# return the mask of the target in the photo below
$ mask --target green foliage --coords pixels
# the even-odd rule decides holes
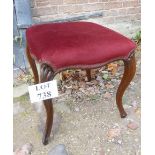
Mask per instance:
[[[133,39],[134,39],[134,41],[138,44],[142,43],[141,42],[141,31],[138,31]]]

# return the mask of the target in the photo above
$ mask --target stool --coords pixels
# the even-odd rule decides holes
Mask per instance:
[[[123,107],[122,102],[122,97],[125,91],[132,79],[135,73],[136,67],[134,52],[136,46],[134,42],[122,35],[112,30],[94,23],[88,22],[65,22],[63,23],[53,23],[41,24],[32,26],[26,30],[26,34],[27,46],[26,51],[28,60],[32,69],[34,75],[34,79],[36,84],[49,81],[53,79],[56,74],[68,69],[86,69],[88,80],[91,80],[91,69],[100,67],[111,62],[119,60],[123,60],[124,64],[124,74],[121,81],[116,94],[116,103],[121,116],[123,119],[127,115]],[[45,127],[42,141],[45,146],[48,142],[50,136],[53,120],[53,110],[52,99],[48,99],[43,101],[47,114]],[[39,77],[36,65],[35,60],[40,63],[40,79]]]

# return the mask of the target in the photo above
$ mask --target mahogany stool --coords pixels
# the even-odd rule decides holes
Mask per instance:
[[[35,83],[39,83],[46,82],[53,79],[56,74],[68,69],[86,69],[87,73],[88,80],[91,80],[91,75],[90,69],[100,67],[111,62],[119,60],[123,60],[124,64],[124,74],[121,81],[116,94],[116,101],[118,109],[122,118],[126,117],[126,113],[123,107],[122,102],[122,97],[125,91],[132,79],[135,73],[136,67],[134,52],[136,46],[134,42],[122,35],[112,30],[94,23],[88,22],[65,22],[63,23],[52,23],[35,25],[30,27],[26,30],[26,34],[27,46],[26,51],[28,59],[34,75]],[[43,101],[46,110],[47,118],[42,140],[43,144],[47,145],[50,136],[53,120],[53,110],[52,99],[48,99]],[[35,60],[39,62],[41,66],[40,69],[40,79],[39,77],[36,65]]]

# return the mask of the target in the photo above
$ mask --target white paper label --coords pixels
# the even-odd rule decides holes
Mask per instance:
[[[30,86],[28,86],[29,93],[31,102],[32,103],[48,99],[58,97],[58,93],[57,82],[56,80],[52,80],[52,81],[42,83]]]

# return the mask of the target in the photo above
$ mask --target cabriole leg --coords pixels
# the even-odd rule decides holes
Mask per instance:
[[[124,74],[122,78],[121,82],[118,88],[116,95],[116,100],[117,106],[119,110],[120,114],[122,118],[126,117],[127,115],[123,107],[122,98],[125,91],[128,86],[133,78],[135,74],[136,68],[136,64],[135,57],[133,54],[133,56],[128,59],[130,60],[124,61]]]
[[[53,108],[52,99],[46,99],[48,100],[44,100],[43,102],[46,112],[46,122],[44,130],[43,135],[42,141],[44,145],[47,145],[48,143],[51,132],[53,121]],[[44,64],[41,65],[40,81],[42,84],[42,82],[46,82],[53,79],[54,78],[54,74],[52,69],[48,65]]]

